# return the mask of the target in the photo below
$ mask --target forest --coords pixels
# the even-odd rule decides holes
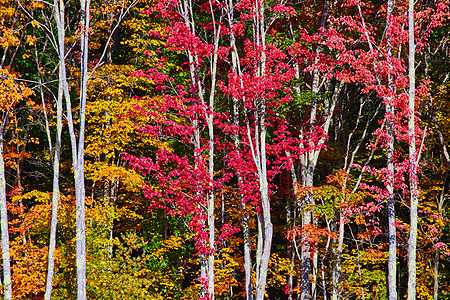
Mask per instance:
[[[450,299],[450,58],[450,2],[446,0],[0,0],[0,196],[1,238],[0,299],[89,299],[310,300],[378,299],[437,300]]]

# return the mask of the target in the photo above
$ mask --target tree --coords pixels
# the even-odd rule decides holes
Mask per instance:
[[[57,124],[55,140],[55,151],[53,154],[54,159],[53,166],[52,208],[48,259],[47,278],[46,282],[45,299],[50,300],[51,298],[53,285],[54,265],[56,242],[56,232],[58,220],[58,207],[60,196],[59,183],[61,142],[63,110],[63,96],[68,83],[67,82],[65,66],[65,22],[64,1],[54,1],[54,6],[55,18],[58,36],[57,43],[58,47],[55,51],[58,53],[59,63],[58,91],[56,100],[57,110]],[[49,138],[49,144],[52,144],[50,136]],[[50,131],[47,126],[47,131]]]
[[[419,191],[418,188],[418,155],[416,151],[415,114],[415,49],[415,36],[414,13],[414,1],[410,0],[408,3],[408,30],[409,52],[408,56],[409,68],[409,92],[408,96],[409,104],[409,118],[408,122],[409,144],[410,185],[410,230],[408,244],[408,300],[416,299],[416,258],[417,236],[418,212]]]
[[[57,299],[114,298],[185,299],[341,299],[404,298],[415,283],[416,299],[446,297],[450,290],[443,277],[448,275],[449,238],[446,201],[448,197],[448,69],[446,29],[449,12],[445,2],[416,2],[414,15],[415,39],[408,38],[406,2],[346,1],[322,1],[282,2],[270,1],[154,0],[108,2],[83,0],[79,2],[5,1],[0,5],[0,56],[2,68],[1,147],[3,161],[0,181],[3,243],[3,295],[10,298],[38,298]],[[415,45],[414,67],[405,62],[413,57],[406,50],[408,40]],[[415,79],[415,97],[405,92]],[[26,85],[36,94],[27,94]],[[32,98],[40,107],[27,101]],[[406,73],[415,69],[416,75]]]
[[[4,133],[10,124],[12,115],[14,112],[14,107],[22,101],[32,95],[32,91],[24,85],[17,82],[15,74],[2,69],[0,73],[0,92],[2,96],[0,100],[1,117],[0,130],[0,206],[1,228],[1,234],[3,269],[3,290],[5,299],[12,299],[12,291],[11,276],[9,236],[8,226],[7,197],[5,172],[4,151]]]

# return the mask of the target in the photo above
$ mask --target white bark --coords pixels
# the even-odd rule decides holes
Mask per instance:
[[[205,102],[205,91],[196,69],[200,65],[198,56],[189,50],[186,51],[188,58],[190,69],[191,86],[197,88],[197,95],[204,108],[204,115],[207,124],[209,140],[209,153],[208,162],[209,186],[206,198],[206,209],[207,217],[209,253],[206,257],[201,257],[201,277],[208,277],[208,287],[202,287],[202,296],[206,296],[206,290],[209,295],[210,299],[214,299],[214,276],[215,240],[215,229],[214,208],[215,196],[213,184],[214,176],[214,118],[213,120],[216,82],[217,65],[218,61],[218,51],[221,28],[221,21],[217,26],[215,21],[214,12],[211,1],[209,1],[213,27],[213,38],[214,48],[212,58],[210,62],[210,70],[211,82],[209,98],[209,103]],[[190,1],[184,0],[179,6],[179,10],[182,17],[187,28],[189,28],[194,35],[196,34],[195,21],[192,4]],[[198,135],[198,141],[194,143],[195,150],[200,150],[200,139],[199,134],[198,121],[195,121],[196,134]],[[191,95],[192,99],[197,96]]]
[[[86,246],[85,223],[85,188],[84,165],[85,120],[87,93],[88,69],[87,63],[88,61],[88,46],[89,18],[90,0],[81,0],[81,34],[80,38],[81,42],[81,84],[80,88],[79,137],[77,140],[73,124],[72,109],[69,90],[67,84],[65,84],[64,91],[67,107],[66,111],[72,152],[72,163],[74,171],[76,204],[76,255],[77,277],[77,300],[86,300]]]
[[[418,167],[418,161],[416,153],[415,122],[415,52],[414,29],[414,0],[408,0],[408,21],[409,43],[409,54],[408,58],[409,64],[409,118],[408,126],[409,136],[409,153],[410,175],[410,195],[411,199],[410,208],[410,230],[408,244],[408,283],[407,300],[416,300],[416,258],[417,236],[418,210],[418,203],[419,197],[417,171]]]
[[[397,249],[396,240],[395,213],[394,190],[394,172],[395,172],[393,159],[394,157],[394,121],[390,119],[394,116],[395,110],[391,103],[393,95],[389,95],[391,96],[385,100],[386,115],[389,115],[386,121],[386,126],[387,134],[389,139],[387,143],[387,161],[388,177],[385,185],[389,195],[387,200],[388,222],[388,237],[389,235],[388,248],[389,257],[388,264],[388,288],[389,300],[396,300],[397,298],[396,278],[397,274],[396,259],[396,253]],[[393,0],[388,0],[387,7],[387,21],[386,30],[388,31],[391,24],[390,18],[393,10]],[[390,33],[387,34],[387,45],[386,47],[388,58],[391,58],[391,50]],[[394,91],[392,79],[392,75],[388,74],[388,87],[391,93],[393,94]],[[363,27],[366,29],[365,24],[360,5],[358,5],[359,16],[360,16]],[[367,42],[371,51],[373,50],[373,46],[368,35],[367,30],[365,34]],[[376,71],[375,75],[378,84],[381,88],[381,79]],[[374,59],[373,63],[374,69],[376,66],[376,62]],[[392,70],[392,66],[390,63],[390,67]]]
[[[215,222],[214,214],[215,192],[213,185],[214,177],[214,121],[213,117],[216,83],[216,78],[218,59],[218,50],[220,38],[221,26],[221,20],[218,21],[219,25],[216,26],[216,21],[214,16],[214,12],[211,1],[209,0],[214,31],[213,41],[214,45],[213,57],[210,64],[211,80],[211,85],[209,98],[208,113],[205,106],[205,118],[207,122],[209,139],[209,162],[208,166],[209,178],[209,187],[207,195],[207,212],[209,236],[209,242],[210,252],[208,256],[208,293],[211,300],[214,300],[214,281],[215,277],[214,269],[215,247]],[[205,104],[202,98],[203,106]]]
[[[298,193],[299,195],[298,186],[298,181],[293,162],[292,157],[290,153],[286,151],[286,157],[288,157],[291,164],[290,172],[291,174],[293,185],[294,195],[293,199],[294,199],[293,203],[288,203],[290,202],[288,199],[287,216],[287,220],[288,230],[292,230],[295,227],[297,215],[298,201]],[[290,264],[290,271],[288,279],[288,300],[293,300],[293,281],[294,277],[293,275],[295,259],[294,241],[291,241],[290,244],[291,249],[289,254]]]
[[[386,123],[386,128],[389,140],[387,144],[387,161],[388,177],[386,187],[388,191],[387,207],[388,215],[388,235],[389,239],[388,246],[389,257],[388,264],[388,284],[389,300],[397,300],[397,288],[396,284],[397,268],[396,264],[397,252],[396,237],[395,216],[394,187],[394,122],[391,118],[387,118]],[[387,42],[386,50],[389,60],[391,57],[391,48],[390,33],[389,31],[391,23],[391,16],[393,9],[393,0],[388,0],[387,7],[387,29],[388,33],[386,38]],[[390,115],[392,118],[395,112],[393,105],[392,104],[392,94],[385,104],[386,108],[386,114]],[[394,92],[391,73],[388,76],[388,86],[390,93]],[[390,63],[391,68],[392,70],[392,65]]]
[[[65,75],[65,50],[64,41],[65,37],[64,18],[64,2],[55,1],[54,3],[55,17],[58,34],[58,48],[57,50],[59,58],[59,82],[57,100],[57,126],[55,142],[55,149],[53,167],[53,177],[52,200],[52,212],[50,234],[47,276],[44,300],[50,300],[51,298],[53,277],[54,273],[54,265],[56,241],[57,217],[57,213],[59,198],[59,182],[60,160],[62,125],[63,95],[64,91],[64,87],[67,83]],[[51,145],[51,140],[49,142]]]
[[[237,172],[238,184],[242,215],[241,224],[244,238],[243,242],[244,254],[245,289],[246,299],[253,300],[253,285],[251,277],[252,273],[251,244],[249,221],[249,216],[246,211],[246,207],[240,187],[243,179],[239,171]],[[240,75],[239,55],[237,51],[235,37],[232,30],[234,18],[233,17],[233,1],[229,0],[227,4],[227,19],[230,32],[230,41],[232,61],[232,69],[233,73]],[[233,123],[236,129],[239,128],[239,99],[233,97]],[[241,144],[238,131],[233,136],[235,147],[239,157],[240,157],[239,151],[240,151]],[[242,80],[241,85],[242,87]]]
[[[3,140],[3,135],[4,125],[6,121],[5,117],[2,124],[0,124],[0,208],[1,230],[1,239],[3,267],[3,286],[4,298],[7,300],[12,300],[12,289],[11,274],[10,259],[9,242],[8,219],[7,210],[6,187],[5,168],[4,159]]]
[[[255,106],[255,119],[256,121],[254,141],[255,139],[255,147],[252,146],[252,156],[257,168],[262,209],[258,215],[258,225],[262,228],[257,240],[261,240],[257,246],[257,256],[256,258],[257,264],[255,289],[255,300],[263,300],[266,286],[268,267],[271,251],[271,247],[273,232],[273,227],[271,221],[270,202],[268,192],[267,166],[266,147],[266,127],[265,123],[266,117],[266,106],[265,99],[261,97],[259,105],[260,107],[258,115],[258,105]],[[265,2],[261,0],[256,2],[256,17],[254,18],[256,33],[255,31],[256,40],[256,44],[262,47],[260,61],[259,76],[264,78],[266,71],[266,63],[265,18],[264,10]],[[249,140],[252,145],[252,140],[249,135]],[[259,136],[258,133],[258,122],[259,124]]]
[[[316,295],[313,293],[316,289],[316,282],[311,283],[310,276],[312,269],[317,269],[317,257],[314,257],[313,266],[311,266],[311,247],[307,239],[307,235],[303,233],[302,238],[301,257],[301,300],[308,300]],[[314,174],[320,152],[320,148],[317,150],[313,150],[300,156],[300,160],[302,172],[302,183],[304,188],[312,188],[314,185]],[[311,100],[309,120],[310,130],[314,130],[317,124],[317,114],[318,96],[321,85],[319,79],[320,73],[317,68],[312,71],[312,84],[311,89],[313,96]],[[314,197],[311,191],[308,191],[303,200],[303,207],[304,205],[302,220],[302,228],[313,225],[313,211],[312,207],[315,203]],[[343,83],[339,83],[339,88],[335,92],[324,114],[327,115],[326,120],[321,126],[325,134],[327,134],[330,126],[339,93]],[[328,17],[330,6],[329,1],[325,1],[324,5],[319,23],[319,28],[325,28]],[[318,44],[316,48],[316,57],[314,63],[317,64],[319,55],[322,51],[322,45]],[[319,145],[323,144],[325,140],[321,138]]]

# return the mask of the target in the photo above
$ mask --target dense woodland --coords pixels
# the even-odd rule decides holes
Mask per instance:
[[[450,191],[450,105],[449,0],[315,0],[0,0],[0,138],[1,294],[4,299],[303,299],[390,299],[450,299],[450,220],[448,215]]]

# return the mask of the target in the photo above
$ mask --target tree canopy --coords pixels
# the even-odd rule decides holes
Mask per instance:
[[[450,116],[449,1],[384,1],[160,0],[74,1],[4,0],[0,2],[0,135],[1,297],[8,299],[255,299],[364,299],[448,299],[450,266],[449,171]]]

